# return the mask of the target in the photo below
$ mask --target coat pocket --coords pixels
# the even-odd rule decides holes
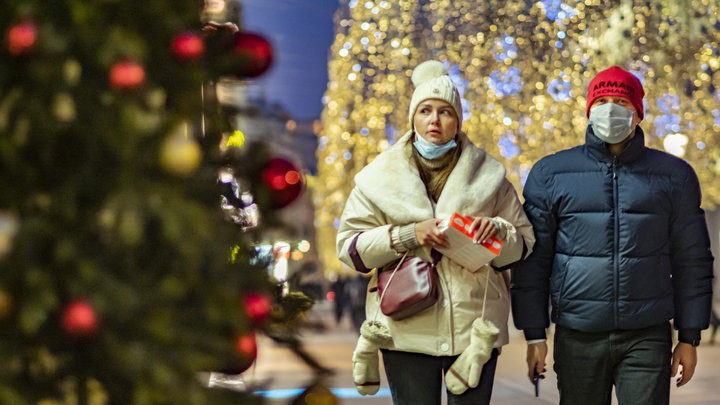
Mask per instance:
[[[556,264],[553,269],[550,294],[552,303],[552,320],[555,321],[559,316],[563,308],[564,298],[568,274],[569,262],[569,257],[565,257],[562,262]]]

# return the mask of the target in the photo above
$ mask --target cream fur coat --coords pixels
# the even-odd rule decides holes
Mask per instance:
[[[436,204],[429,199],[418,171],[411,159],[412,146],[406,142],[413,133],[408,131],[396,144],[389,148],[357,174],[354,181],[356,185],[348,199],[341,219],[337,239],[337,249],[340,260],[354,268],[348,249],[353,237],[363,231],[357,242],[357,250],[366,268],[381,267],[403,256],[391,246],[391,227],[420,222],[432,218],[443,219],[456,212],[462,215],[494,217],[506,231],[502,253],[490,264],[499,269],[523,259],[529,252],[534,242],[532,229],[513,187],[505,177],[505,169],[503,165],[470,142],[463,132],[458,135],[463,145],[463,151]],[[482,314],[486,277],[490,277],[484,317],[494,323],[501,331],[496,348],[508,343],[509,292],[506,280],[501,273],[486,265],[473,272],[444,257],[437,266],[441,288],[441,296],[434,306],[412,317],[399,321],[385,317],[379,310],[378,292],[368,292],[366,307],[367,318],[384,322],[392,333],[392,343],[385,348],[434,355],[458,355],[469,345],[472,322]],[[419,248],[408,254],[429,259],[429,248]],[[377,278],[374,274],[368,288],[376,286]]]

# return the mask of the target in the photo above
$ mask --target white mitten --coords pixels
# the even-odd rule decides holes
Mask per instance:
[[[390,332],[387,327],[379,322],[366,320],[362,325],[360,331],[360,337],[353,355],[353,376],[357,391],[363,396],[376,394],[379,390],[380,383],[379,362],[379,357],[378,352],[379,348],[386,345],[390,342],[391,338]]]
[[[489,321],[478,318],[473,323],[471,334],[471,343],[452,365],[446,374],[445,379],[448,390],[454,394],[458,395],[463,393],[469,388],[474,388],[478,386],[482,369],[485,363],[490,359],[494,345],[498,338],[499,332],[498,328]]]

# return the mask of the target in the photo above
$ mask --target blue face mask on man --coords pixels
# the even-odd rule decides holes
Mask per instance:
[[[417,134],[415,134],[416,140],[413,144],[417,150],[420,155],[426,159],[435,159],[440,157],[444,155],[449,151],[456,147],[457,144],[454,138],[445,144],[441,145],[437,145],[424,139],[424,138]]]

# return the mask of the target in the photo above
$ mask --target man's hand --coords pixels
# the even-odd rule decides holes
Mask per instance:
[[[415,224],[416,239],[422,246],[432,248],[449,248],[449,244],[447,236],[439,230],[438,225],[441,221],[437,219],[433,218]]]
[[[679,342],[674,349],[672,359],[672,377],[679,375],[676,381],[676,385],[680,387],[688,383],[693,376],[697,362],[697,348],[687,343]],[[683,366],[681,370],[679,370],[679,366]]]
[[[497,233],[497,229],[493,221],[488,218],[484,217],[476,217],[472,223],[470,231],[476,233],[472,241],[476,244],[482,243],[487,241],[493,236]]]
[[[534,383],[534,376],[538,374],[538,378],[544,378],[544,372],[546,372],[545,366],[546,366],[545,360],[547,355],[548,349],[546,342],[541,342],[528,345],[527,352],[528,376],[531,382]]]

